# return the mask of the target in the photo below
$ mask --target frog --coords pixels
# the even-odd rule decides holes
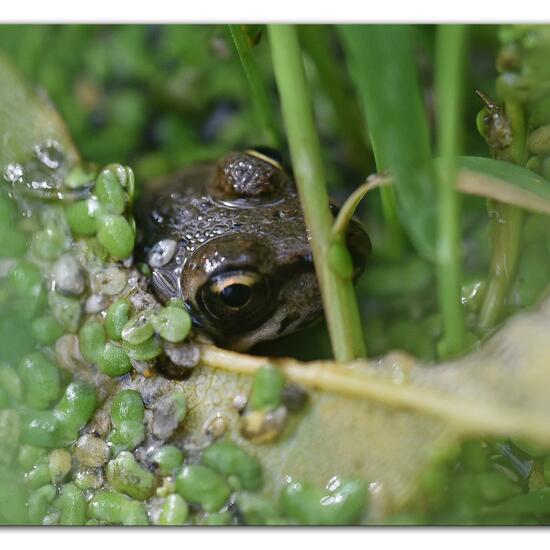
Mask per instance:
[[[238,351],[246,351],[261,342],[277,339],[312,325],[322,317],[322,300],[315,272],[310,239],[292,170],[276,150],[266,147],[255,147],[227,153],[217,160],[188,167],[174,174],[162,177],[148,184],[136,208],[138,225],[137,256],[148,267],[150,288],[160,302],[166,304],[173,300],[180,300],[190,315],[196,331],[223,348]],[[353,260],[355,280],[363,270],[371,250],[370,238],[357,220],[352,219],[346,238]],[[331,210],[335,216],[339,208],[331,200]]]

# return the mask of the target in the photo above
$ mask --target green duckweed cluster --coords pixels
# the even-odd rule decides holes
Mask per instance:
[[[547,450],[539,449],[520,441],[498,440],[485,441],[479,440],[467,440],[441,457],[422,478],[422,488],[412,504],[405,510],[386,520],[389,525],[547,525],[550,518],[550,457]]]
[[[155,363],[164,358],[164,345],[185,343],[191,321],[177,300],[163,308],[134,285],[141,275],[130,263],[136,230],[130,211],[136,190],[131,169],[112,163],[99,171],[90,166],[62,175],[59,187],[33,188],[25,166],[13,165],[0,195],[0,464],[0,523],[66,525],[215,525],[348,524],[362,521],[369,503],[366,480],[334,477],[322,488],[294,479],[272,500],[262,494],[266,475],[257,458],[224,437],[197,453],[190,453],[167,438],[148,455],[140,451],[151,433],[153,406],[138,390],[119,385],[137,375],[155,374]],[[32,28],[4,30],[0,43],[17,54],[23,71],[47,88],[67,120],[85,157],[107,162],[139,155],[136,172],[144,178],[165,173],[194,161],[217,156],[240,143],[249,144],[254,127],[240,103],[246,92],[246,81],[227,77],[240,71],[237,59],[222,61],[230,53],[218,29],[196,29],[133,27],[106,30],[68,26]],[[520,443],[475,441],[466,443],[427,472],[412,508],[387,520],[394,524],[547,524],[550,516],[550,460],[547,455]],[[414,256],[396,261],[376,245],[374,259],[358,289],[370,299],[363,306],[371,355],[399,347],[427,360],[438,358],[441,324],[433,291],[434,279],[430,264]],[[533,107],[528,116],[529,167],[548,178],[546,100],[537,94],[545,67],[532,44],[547,40],[547,30],[515,27],[504,33],[497,86],[501,96],[513,95]],[[304,396],[289,391],[279,370],[268,364],[256,374],[243,416],[261,437],[276,438],[293,403],[303,406]],[[532,215],[525,219],[522,237],[522,257],[512,296],[512,310],[533,304],[548,280],[549,246],[546,218]],[[484,292],[488,241],[483,210],[467,197],[464,210],[468,258],[462,295],[473,342],[477,342],[476,323]],[[43,53],[41,67],[32,67],[30,52],[54,33],[61,33],[56,45]],[[185,426],[187,410],[182,394],[170,395],[170,410],[179,426]],[[83,67],[57,61],[75,44],[85,53]],[[332,142],[332,116],[322,96],[318,113],[322,128]],[[135,83],[156,89],[152,107]],[[53,165],[57,151],[47,146],[39,155]],[[214,85],[203,76],[215,58]],[[375,241],[380,232],[374,221],[368,228]],[[194,62],[179,65],[183,50]],[[419,31],[420,41],[429,41],[429,29]],[[198,34],[213,46],[209,54]],[[159,75],[158,67],[178,66]],[[215,138],[202,138],[215,127]],[[101,52],[90,46],[101,42]]]
[[[146,415],[155,410],[155,403],[145,403],[139,390],[109,385],[155,369],[165,343],[182,344],[190,331],[190,321],[180,302],[174,301],[163,307],[131,285],[132,277],[140,277],[119,251],[97,237],[105,216],[120,216],[132,229],[129,194],[124,195],[125,210],[115,215],[97,189],[98,181],[117,181],[120,190],[129,189],[118,180],[131,181],[129,169],[111,165],[86,184],[87,197],[47,204],[47,211],[38,203],[38,225],[18,220],[15,201],[3,192],[0,205],[11,217],[10,230],[21,232],[28,247],[26,254],[6,257],[8,268],[1,280],[3,307],[17,326],[32,326],[19,341],[12,331],[2,338],[14,337],[16,346],[3,346],[0,370],[0,446],[3,450],[0,466],[0,519],[7,524],[90,525],[193,525],[279,525],[288,524],[321,525],[352,524],[362,520],[368,505],[368,484],[362,479],[334,477],[324,488],[311,485],[305,480],[290,480],[275,500],[263,496],[264,473],[258,460],[227,438],[218,439],[197,455],[170,443],[170,434],[148,454],[142,452],[153,427]],[[461,451],[428,472],[413,511],[389,518],[389,523],[539,523],[545,521],[550,464],[547,457],[508,442],[490,445],[478,442],[465,445]],[[285,383],[281,370],[269,364],[257,370],[242,417],[243,430],[253,442],[263,443],[278,438],[288,413],[303,407],[305,396]],[[40,254],[34,235],[54,219],[64,239],[55,237],[56,251]],[[91,210],[95,233],[74,231],[78,217],[66,222],[76,205],[96,203]],[[182,393],[170,393],[167,406],[177,427],[185,424],[186,402]],[[76,343],[80,370],[59,362],[68,343]],[[539,238],[544,227],[533,218],[525,238]],[[64,277],[74,262],[64,258],[70,252],[82,277]],[[368,284],[376,285],[376,273]],[[409,279],[422,281],[420,274]]]
[[[284,524],[293,523],[328,524],[359,522],[366,509],[366,485],[360,480],[331,480],[330,488],[323,490],[296,482],[274,502],[263,495],[264,473],[258,460],[227,438],[215,439],[198,454],[170,442],[172,436],[185,422],[188,407],[184,393],[176,389],[155,399],[143,388],[147,377],[159,378],[155,365],[165,354],[164,345],[185,345],[192,323],[181,301],[175,300],[162,307],[139,283],[144,277],[132,267],[135,227],[131,213],[135,186],[131,169],[113,164],[97,172],[91,167],[51,184],[46,183],[46,201],[32,187],[34,165],[30,162],[13,168],[18,177],[7,177],[0,198],[6,231],[19,235],[24,245],[20,250],[0,241],[4,271],[0,279],[2,310],[17,327],[32,327],[17,338],[12,325],[3,327],[0,370],[0,522],[7,524],[79,525],[173,525]],[[280,370],[268,364],[255,375],[246,409],[267,419],[276,411],[284,411],[283,418],[298,400],[296,390],[285,397],[286,385]],[[270,438],[277,437],[284,423],[279,422],[277,430],[269,423]],[[18,212],[24,205],[31,214],[26,220]],[[5,345],[13,337],[17,346]]]

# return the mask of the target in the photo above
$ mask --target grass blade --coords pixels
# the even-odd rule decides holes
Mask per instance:
[[[266,145],[277,148],[279,145],[279,139],[273,114],[273,109],[270,103],[269,97],[265,83],[261,75],[253,53],[252,48],[245,33],[240,25],[230,24],[229,29],[232,37],[250,87],[251,94],[250,95],[254,108],[258,122],[261,127],[265,146]]]
[[[435,78],[436,82],[438,147],[441,155],[441,169],[439,173],[438,210],[437,270],[439,303],[443,319],[443,352],[446,357],[456,355],[463,350],[465,339],[465,318],[461,298],[462,270],[461,264],[462,256],[461,251],[462,247],[460,225],[460,198],[455,188],[457,169],[456,157],[462,132],[461,121],[464,71],[463,66],[465,47],[465,27],[460,25],[441,25],[437,28]]]
[[[350,162],[366,175],[374,170],[373,158],[368,144],[363,115],[354,96],[349,93],[347,78],[330,48],[331,29],[323,25],[300,25],[298,29],[300,40],[315,66],[317,74],[323,90],[331,101],[335,114],[335,121],[338,126],[342,139],[346,142],[350,157]]]
[[[365,354],[360,318],[351,278],[342,278],[329,267],[329,253],[333,220],[331,215],[319,140],[315,126],[311,98],[306,80],[301,52],[295,27],[288,25],[270,25],[268,29],[275,73],[296,181],[302,202],[306,224],[310,232],[315,265],[321,291],[334,354],[340,360],[348,360]]]
[[[363,102],[378,171],[391,169],[396,178],[396,189],[397,209],[400,220],[419,252],[426,257],[435,258],[435,240],[436,212],[433,199],[435,184],[429,141],[428,127],[420,90],[413,52],[413,44],[410,26],[405,25],[340,26],[352,74]],[[391,210],[392,199],[389,191],[383,191],[387,209]]]

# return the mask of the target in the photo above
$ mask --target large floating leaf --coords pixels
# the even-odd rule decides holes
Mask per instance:
[[[547,389],[550,384],[550,341],[546,335],[550,320],[550,299],[537,311],[520,315],[512,319],[480,349],[458,360],[434,366],[428,366],[402,353],[393,353],[379,360],[355,362],[345,365],[328,362],[300,364],[287,359],[278,362],[288,379],[312,389],[310,405],[302,416],[294,421],[279,442],[266,445],[254,445],[241,438],[238,429],[238,415],[233,406],[234,396],[248,393],[250,375],[267,360],[205,347],[202,353],[202,362],[210,367],[199,367],[185,387],[191,407],[185,431],[187,441],[199,447],[207,441],[202,426],[217,413],[229,423],[231,437],[260,458],[267,474],[267,493],[274,496],[289,476],[322,485],[335,475],[359,475],[371,482],[372,498],[371,519],[376,521],[398,508],[415,494],[421,475],[430,465],[436,455],[463,436],[512,436],[521,437],[550,447],[550,402]]]
[[[45,97],[38,95],[31,90],[21,77],[15,67],[0,53],[0,169],[3,171],[8,163],[25,160],[31,155],[35,146],[52,140],[57,142],[61,147],[66,157],[67,165],[72,165],[78,161],[78,154],[68,134],[66,127],[54,108]]]

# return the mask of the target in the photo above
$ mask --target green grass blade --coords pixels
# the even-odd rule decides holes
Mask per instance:
[[[302,202],[306,224],[310,232],[315,266],[320,286],[334,354],[338,360],[349,360],[365,354],[360,318],[356,301],[351,277],[341,277],[329,264],[329,254],[331,246],[331,231],[333,220],[330,211],[320,145],[314,122],[313,108],[304,70],[302,56],[295,27],[288,25],[270,25],[268,29],[275,73],[296,181]]]
[[[305,50],[313,62],[322,88],[330,100],[335,113],[335,120],[343,140],[347,143],[351,163],[364,173],[365,177],[374,170],[372,154],[369,148],[364,117],[355,98],[348,88],[351,83],[347,81],[346,76],[331,49],[331,28],[324,25],[301,25],[298,27],[300,40]]]
[[[279,145],[279,138],[273,114],[273,108],[270,102],[266,84],[260,73],[252,48],[244,31],[241,25],[230,24],[229,29],[232,37],[250,87],[251,94],[250,95],[259,125],[261,126],[263,136],[264,144],[277,148]]]
[[[347,51],[351,72],[363,101],[378,171],[391,169],[396,177],[396,188],[397,208],[400,220],[417,249],[424,256],[435,259],[436,218],[437,214],[434,201],[435,183],[429,140],[428,127],[413,54],[413,41],[410,27],[406,25],[340,26],[341,35]],[[391,202],[391,198],[385,197],[386,203]]]
[[[438,200],[438,213],[437,270],[439,303],[443,319],[443,355],[448,356],[458,355],[463,349],[465,340],[465,318],[461,300],[462,270],[462,241],[460,227],[460,197],[455,188],[457,173],[456,157],[460,146],[459,142],[462,135],[462,105],[464,82],[465,27],[460,25],[441,25],[437,28],[436,43],[435,83],[437,106],[437,125],[438,147],[441,157],[441,169],[439,173]]]

